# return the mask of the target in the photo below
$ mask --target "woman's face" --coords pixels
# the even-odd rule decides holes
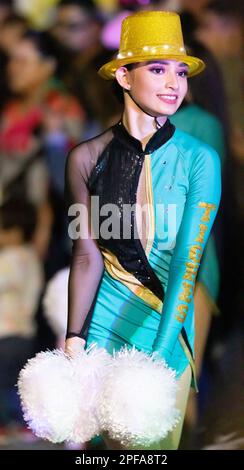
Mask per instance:
[[[64,5],[59,7],[57,13],[56,24],[54,25],[53,32],[54,36],[58,39],[58,41],[72,51],[81,53],[96,42],[99,34],[99,28],[95,21],[93,20],[82,6],[82,1],[80,5]]]
[[[52,75],[54,68],[52,61],[42,57],[30,39],[23,39],[18,42],[10,53],[8,67],[8,76],[10,89],[16,93],[24,93],[37,88],[43,84]]]
[[[120,83],[123,87],[128,89],[129,94],[133,100],[143,111],[152,116],[170,116],[176,112],[183,100],[187,92],[187,80],[188,68],[187,64],[172,60],[158,60],[147,62],[141,62],[137,64],[133,64],[132,70],[126,70],[126,75],[123,80],[126,80],[128,85]]]

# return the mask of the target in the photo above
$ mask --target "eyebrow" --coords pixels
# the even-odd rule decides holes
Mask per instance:
[[[149,61],[148,64],[157,64],[168,65],[169,61],[161,60],[156,60],[154,61]],[[188,69],[188,65],[186,63],[182,62],[178,64],[180,68],[181,67],[187,67]]]

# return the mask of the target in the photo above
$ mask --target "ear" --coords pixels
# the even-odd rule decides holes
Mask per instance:
[[[131,87],[129,77],[129,73],[126,67],[122,66],[116,70],[115,75],[117,81],[121,87],[125,90],[130,90]]]

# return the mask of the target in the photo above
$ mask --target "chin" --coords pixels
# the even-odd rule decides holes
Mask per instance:
[[[150,109],[148,110],[148,114],[158,117],[165,117],[173,115],[178,109],[179,107],[177,102],[177,105],[173,106],[174,105],[165,106],[160,108]]]
[[[166,115],[169,116],[170,116],[174,115],[177,111],[178,110],[178,106],[174,109],[170,109],[172,110],[167,111]]]

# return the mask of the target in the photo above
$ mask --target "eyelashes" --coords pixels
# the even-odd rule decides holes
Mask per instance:
[[[160,67],[153,67],[149,69],[149,71],[157,75],[163,75],[163,74],[165,71],[165,69]],[[181,77],[187,77],[188,75],[188,70],[182,70],[178,72],[175,72]]]
[[[178,75],[182,77],[187,77],[188,75],[188,70],[184,70],[179,72],[178,71]]]

